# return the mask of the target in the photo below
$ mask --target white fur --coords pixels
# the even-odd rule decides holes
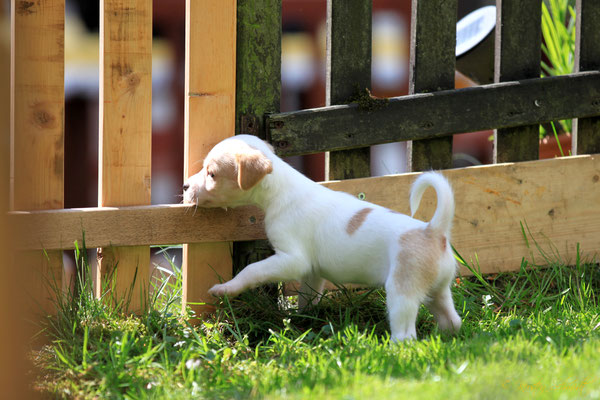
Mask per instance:
[[[330,190],[310,180],[295,170],[274,154],[270,146],[254,136],[239,135],[219,143],[207,156],[202,171],[188,180],[189,188],[184,191],[184,201],[202,206],[230,207],[253,203],[264,210],[266,233],[276,252],[273,256],[248,266],[230,281],[215,286],[208,292],[216,296],[234,296],[247,289],[269,282],[298,280],[302,282],[301,293],[318,293],[311,298],[300,296],[299,302],[302,307],[309,301],[316,301],[326,279],[335,283],[355,283],[373,286],[384,286],[387,290],[387,300],[392,336],[395,341],[416,337],[415,322],[419,305],[424,302],[433,313],[442,329],[455,331],[460,328],[461,320],[454,308],[449,287],[455,275],[456,264],[448,242],[454,210],[454,201],[450,186],[441,174],[430,172],[422,174],[413,185],[410,199],[411,213],[415,212],[425,189],[431,185],[437,192],[438,205],[433,218],[429,224],[358,199],[348,194]],[[272,170],[257,185],[246,191],[236,190],[227,194],[232,200],[218,203],[206,199],[207,164],[231,161],[230,153],[239,151],[245,144],[250,148],[259,150],[272,162]],[[405,233],[417,230],[425,232],[428,227],[440,237],[440,255],[434,266],[424,265],[418,268],[432,269],[435,273],[426,289],[419,289],[423,283],[419,279],[396,282],[403,266],[401,254],[406,254],[418,261],[423,254],[422,243],[402,245],[400,239]],[[348,232],[348,225],[353,216],[366,208],[372,209],[353,233]],[[408,287],[410,293],[402,293],[398,287]],[[233,190],[230,185],[225,190]]]

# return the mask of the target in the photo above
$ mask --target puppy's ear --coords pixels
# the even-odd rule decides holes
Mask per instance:
[[[243,190],[248,190],[255,186],[266,175],[272,172],[273,169],[271,161],[262,153],[260,151],[252,150],[252,151],[236,154],[236,161],[238,168],[238,186]]]

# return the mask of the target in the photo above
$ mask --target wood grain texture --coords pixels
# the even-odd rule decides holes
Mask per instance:
[[[452,242],[465,259],[470,260],[477,254],[483,272],[519,269],[522,257],[530,258],[531,253],[522,236],[521,223],[526,224],[545,249],[551,240],[565,261],[573,260],[576,244],[580,242],[583,252],[591,257],[600,249],[600,215],[597,210],[600,196],[600,157],[596,154],[555,159],[474,167],[443,171],[454,189],[456,205]],[[235,235],[226,239],[243,238],[247,240],[265,238],[261,213],[245,214],[241,209],[225,213],[220,210],[199,210],[200,215],[185,214],[185,207],[153,206],[143,210],[145,217],[155,219],[153,208],[157,208],[156,214],[163,213],[155,222],[158,227],[161,220],[173,220],[171,224],[170,242],[180,243],[190,238],[189,228],[204,232],[194,240],[211,242],[234,231]],[[323,184],[329,188],[354,194],[364,193],[368,201],[405,213],[409,211],[409,189],[418,173],[328,182]],[[135,232],[139,227],[139,217],[134,217],[140,210],[132,210],[127,218],[121,216],[128,210],[89,210],[85,213],[98,215],[85,221],[98,221],[98,231],[108,235],[114,227],[111,221],[118,217],[121,222],[120,227],[125,232]],[[41,225],[44,218],[54,222],[70,211],[50,211],[12,215],[15,223],[23,223],[23,219],[32,218],[28,223]],[[429,190],[425,195],[416,217],[429,221],[435,208],[435,194]],[[132,234],[127,239],[130,245],[146,244],[147,237]],[[256,215],[256,223],[236,225],[241,215]],[[74,226],[64,230],[65,235],[81,235],[80,228]],[[46,230],[40,242],[45,243],[55,234],[50,230]],[[225,228],[221,228],[222,219],[231,220]],[[183,227],[179,237],[176,228],[179,224]],[[164,234],[156,233],[156,240],[162,238]],[[535,250],[536,261],[543,263]],[[105,213],[115,213],[109,218]]]
[[[335,0],[327,0],[327,28],[326,105],[346,104],[351,97],[371,88],[371,50],[372,0],[355,1]],[[363,148],[329,153],[329,179],[346,179],[370,176],[370,148]]]
[[[186,179],[200,170],[204,158],[215,144],[235,133],[235,126],[236,1],[232,0],[222,1],[214,0],[200,1],[186,0],[186,27],[185,124],[184,175]],[[204,303],[213,301],[206,291],[221,279],[231,279],[232,267],[230,243],[220,243],[183,245],[183,307],[190,306],[197,316],[213,310],[209,307],[190,303]]]
[[[25,305],[27,300],[22,289],[26,284],[19,270],[13,266],[12,247],[12,226],[8,224],[7,215],[9,208],[10,137],[10,84],[11,80],[10,65],[10,44],[8,40],[0,39],[0,215],[0,257],[3,261],[0,265],[0,273],[2,277],[0,281],[0,319],[3,323],[3,327],[0,331],[0,381],[3,397],[14,399],[28,399],[33,397],[27,390],[33,386],[29,374],[30,366],[26,359],[24,349],[28,348],[29,342],[34,333],[32,323],[28,322],[30,329],[25,329],[21,321],[36,321],[36,315],[29,314]],[[2,6],[0,6],[0,17],[5,21],[9,18]]]
[[[541,10],[542,0],[525,0],[516,2],[509,0],[496,0],[497,15],[495,45],[495,82],[511,81],[539,77],[541,72]],[[539,123],[507,129],[499,129],[494,132],[494,161],[499,162],[513,162],[539,159]]]
[[[457,0],[413,0],[411,8],[411,33],[409,83],[409,94],[454,89],[456,29],[457,9]],[[431,169],[444,169],[452,167],[452,136],[421,141],[414,141],[408,146],[409,151],[410,169],[414,171],[421,171]]]
[[[75,248],[75,240],[81,246],[84,233],[87,247],[134,246],[161,244],[174,244],[204,242],[215,242],[227,240],[248,240],[263,238],[262,212],[256,207],[242,207],[227,211],[220,209],[197,209],[188,205],[158,205],[148,206],[68,209],[47,211],[13,212],[9,217],[15,225],[14,236],[20,249],[41,249],[50,250]]]
[[[152,0],[106,0],[101,2],[100,17],[100,90],[99,109],[100,131],[99,158],[99,206],[127,206],[151,204],[151,114],[152,92]],[[99,271],[95,285],[97,296],[103,285],[101,281],[113,275],[113,268],[117,268],[116,288],[113,294],[117,299],[126,296],[132,291],[129,311],[140,311],[144,305],[140,295],[148,292],[150,257],[149,247],[101,249],[98,265]],[[135,274],[136,280],[133,286],[131,279]]]
[[[432,138],[457,133],[518,126],[578,117],[600,116],[600,72],[594,71],[562,76],[521,80],[467,88],[391,98],[384,108],[366,112],[356,104],[326,107],[276,114],[267,116],[270,140],[279,155],[284,156],[353,148],[383,143],[416,139]],[[563,93],[577,93],[577,102]]]
[[[64,0],[42,0],[37,2],[15,1],[12,8],[11,106],[11,168],[12,190],[11,202],[13,210],[60,209],[64,204],[64,37]],[[18,256],[21,261],[31,273],[23,277],[25,290],[32,294],[34,300],[47,312],[53,312],[51,289],[45,283],[45,278],[53,277],[61,288],[62,272],[62,256],[60,252],[50,252],[47,259],[39,252],[27,255],[23,254]]]
[[[576,11],[577,15],[576,28],[575,67],[576,72],[591,70],[600,70],[600,22],[600,2],[596,1],[582,0],[577,0],[576,5]],[[573,130],[576,144],[574,151],[575,154],[587,154],[600,153],[600,117],[573,120]]]

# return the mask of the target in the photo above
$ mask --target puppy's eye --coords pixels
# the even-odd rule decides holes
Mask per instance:
[[[215,175],[213,172],[209,171],[207,171],[207,175],[214,179]]]

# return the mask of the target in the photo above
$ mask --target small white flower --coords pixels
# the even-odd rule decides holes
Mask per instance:
[[[484,305],[484,307],[489,307],[493,306],[493,302],[491,301],[492,297],[493,296],[489,295],[490,294],[482,296],[483,301]]]
[[[146,385],[146,389],[148,389],[148,390],[156,386],[158,386],[158,383],[156,382],[152,381],[150,382]]]
[[[197,368],[200,364],[200,360],[198,359],[188,359],[185,364],[187,369],[192,370]]]

